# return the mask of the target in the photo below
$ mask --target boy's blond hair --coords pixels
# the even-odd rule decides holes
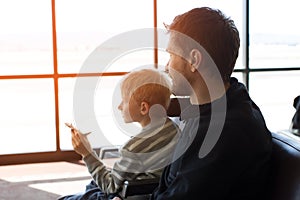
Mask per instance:
[[[130,97],[134,99],[137,103],[141,103],[143,101],[147,102],[150,106],[157,104],[161,104],[166,110],[168,107],[170,102],[171,88],[171,83],[170,79],[166,74],[155,69],[142,69],[137,71],[133,71],[126,75],[122,82],[121,87],[122,96],[125,95]]]

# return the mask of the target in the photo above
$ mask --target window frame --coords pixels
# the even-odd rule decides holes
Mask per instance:
[[[60,78],[69,78],[84,77],[107,76],[122,76],[128,72],[116,72],[94,73],[80,73],[82,74],[75,73],[59,74],[58,71],[56,27],[55,0],[51,0],[52,20],[52,25],[53,67],[54,71],[53,74],[46,74],[24,75],[0,75],[0,80],[5,79],[5,80],[12,79],[25,79],[48,78],[52,78],[53,80],[55,96],[55,115],[56,137],[56,151],[52,152],[43,152],[15,154],[0,155],[0,165],[16,164],[27,163],[42,162],[63,161],[72,161],[81,159],[81,156],[77,154],[73,150],[67,151],[60,149],[59,107],[59,97],[58,93],[59,87],[58,83]],[[250,73],[268,72],[281,71],[300,71],[300,67],[276,68],[251,68],[249,65],[249,42],[250,38],[249,29],[249,0],[244,0],[244,6],[243,11],[244,15],[243,24],[244,31],[240,33],[244,34],[245,41],[244,42],[245,44],[244,49],[240,50],[244,52],[243,60],[245,67],[241,69],[235,69],[234,72],[242,73],[243,77],[243,81],[248,89],[249,91],[250,80]],[[157,32],[154,32],[154,47],[156,47],[154,50],[154,63],[157,64],[158,62],[158,49]],[[154,16],[153,21],[153,27],[157,29],[157,0],[153,0],[153,12]]]

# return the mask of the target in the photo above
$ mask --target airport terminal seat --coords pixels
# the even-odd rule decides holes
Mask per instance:
[[[272,133],[273,147],[271,162],[271,173],[269,177],[269,181],[267,186],[266,199],[275,200],[300,200],[300,138],[294,135],[288,131],[282,131],[277,133]]]

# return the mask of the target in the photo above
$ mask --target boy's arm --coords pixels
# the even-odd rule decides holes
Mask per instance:
[[[127,179],[133,179],[136,175],[135,173],[131,173],[131,169],[137,168],[135,167],[137,166],[141,166],[141,164],[136,162],[138,159],[126,154],[125,157],[121,150],[120,155],[120,160],[115,163],[112,170],[109,170],[99,158],[95,152],[92,153],[83,158],[84,162],[85,162],[88,169],[94,180],[100,189],[104,192],[108,194],[114,193],[118,192],[123,185],[124,180]]]
[[[100,160],[98,156],[94,151],[91,146],[87,138],[88,133],[84,134],[82,133],[71,124],[70,123],[66,123],[64,124],[70,128],[71,128],[72,140],[72,144],[75,151],[83,157],[84,162],[85,162],[88,169],[88,170],[96,183],[101,190],[106,193],[115,193],[117,188],[112,177],[110,173],[111,173]]]
[[[117,191],[120,186],[115,184],[115,182],[110,170],[106,167],[104,163],[102,162],[101,161],[98,156],[95,152],[92,152],[92,153],[83,158],[83,160],[85,163],[93,179],[101,190],[102,192],[107,193],[113,193],[117,192]]]
[[[171,120],[168,120],[163,129],[155,127],[149,131],[152,133],[158,131],[151,140],[154,140],[156,145],[152,146],[149,143],[149,138],[144,139],[137,137],[133,138],[124,145],[120,150],[120,160],[115,163],[111,171],[108,170],[95,153],[89,155],[83,158],[93,178],[102,191],[108,193],[117,193],[123,185],[124,180],[128,180],[156,178],[161,176],[162,168],[166,164],[170,162],[175,144],[177,144],[177,139],[179,135],[176,127]],[[132,152],[133,149],[140,149],[137,153]]]

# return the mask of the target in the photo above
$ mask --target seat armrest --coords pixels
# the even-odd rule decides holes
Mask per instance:
[[[149,179],[137,180],[127,181],[127,179],[124,183],[121,194],[122,198],[126,198],[125,199],[130,196],[144,195],[148,195],[151,194],[158,185],[159,183],[159,178],[153,178]]]
[[[100,159],[111,158],[116,158],[120,157],[119,152],[119,146],[108,146],[104,147],[101,147],[99,153],[99,157]]]

